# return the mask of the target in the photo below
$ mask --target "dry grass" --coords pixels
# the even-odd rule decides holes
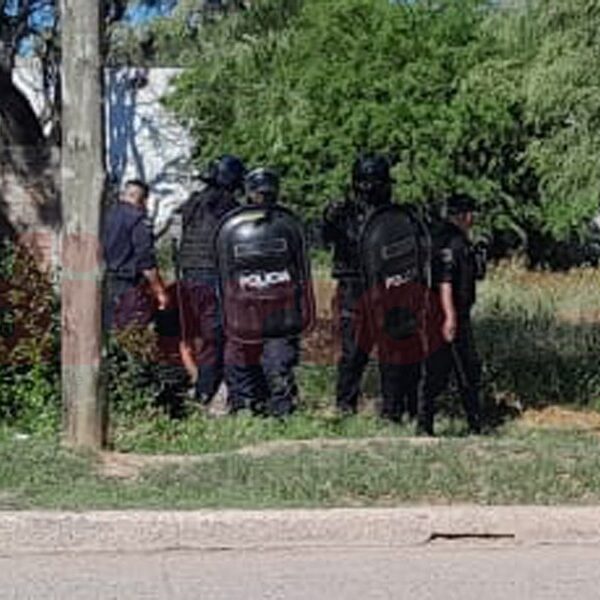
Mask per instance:
[[[593,411],[582,411],[569,409],[558,406],[552,406],[539,410],[527,410],[518,421],[518,425],[528,428],[579,431],[596,432],[600,432],[600,413]]]

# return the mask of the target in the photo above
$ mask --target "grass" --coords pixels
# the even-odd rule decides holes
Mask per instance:
[[[358,446],[348,440],[345,446],[313,448],[273,447],[270,451],[255,455],[228,453],[207,457],[202,462],[147,468],[135,479],[124,481],[101,476],[94,457],[72,453],[60,448],[54,440],[17,440],[8,430],[0,434],[0,509],[106,509],[145,508],[156,509],[330,507],[397,506],[405,504],[457,503],[549,505],[563,503],[582,505],[600,503],[600,436],[589,432],[533,430],[514,425],[505,426],[498,436],[482,438],[442,438],[433,443],[417,443],[407,438],[371,440]]]
[[[202,454],[231,451],[262,443],[286,440],[335,439],[357,439],[373,437],[393,438],[406,437],[412,434],[414,425],[399,426],[390,424],[373,416],[364,415],[348,419],[301,412],[284,421],[241,415],[236,417],[213,419],[198,415],[182,420],[175,421],[160,416],[143,420],[136,425],[118,425],[114,437],[115,449],[122,452],[132,452],[150,454]],[[436,425],[436,430],[443,436],[462,436],[466,434],[466,426],[463,420],[443,418]]]
[[[488,395],[517,398],[524,407],[535,407],[554,404],[564,404],[600,408],[600,364],[597,358],[600,345],[600,296],[597,292],[598,278],[596,269],[580,269],[564,274],[553,274],[541,272],[528,272],[512,264],[493,270],[491,276],[480,288],[480,300],[475,312],[477,342],[486,367],[485,374]]]

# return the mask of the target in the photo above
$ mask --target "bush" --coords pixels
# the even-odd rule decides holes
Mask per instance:
[[[29,433],[48,433],[56,430],[60,419],[59,359],[60,355],[59,334],[59,305],[49,277],[38,270],[32,257],[23,249],[5,242],[0,249],[0,420]]]

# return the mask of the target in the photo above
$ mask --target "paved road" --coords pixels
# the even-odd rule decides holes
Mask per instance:
[[[0,599],[5,600],[167,600],[314,600],[374,600],[433,599],[454,600],[557,599],[597,600],[600,592],[600,545],[517,547],[496,545],[467,545],[455,542],[442,542],[435,545],[403,548],[271,550],[267,551],[177,552],[120,555],[110,554],[21,556],[0,558]]]

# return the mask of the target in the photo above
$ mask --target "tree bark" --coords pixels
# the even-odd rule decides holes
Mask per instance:
[[[101,39],[102,16],[101,1],[61,0],[62,60],[62,160],[61,171],[63,217],[62,244],[62,333],[62,391],[65,441],[70,445],[95,449],[101,447],[103,440],[103,415],[99,381],[101,354],[101,302],[99,237],[101,208],[105,184]]]

